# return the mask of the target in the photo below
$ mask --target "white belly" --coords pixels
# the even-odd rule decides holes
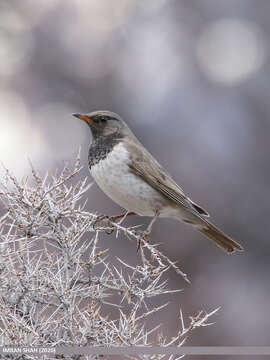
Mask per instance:
[[[157,210],[161,211],[162,208],[168,204],[168,200],[139,177],[130,172],[128,164],[130,163],[129,154],[122,144],[118,144],[114,148],[107,156],[104,160],[100,160],[96,165],[92,166],[90,172],[96,182],[106,195],[122,207],[129,211],[132,211],[140,215],[147,216],[153,216]]]

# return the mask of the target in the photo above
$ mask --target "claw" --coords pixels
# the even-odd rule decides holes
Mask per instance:
[[[98,216],[93,225],[94,232],[95,231],[97,231],[98,230],[97,225],[98,224],[104,220],[105,219],[109,217],[104,215],[103,215],[99,215],[101,216]]]
[[[124,219],[128,216],[132,216],[137,214],[134,213],[132,212],[128,212],[120,215],[108,217],[108,220],[112,222],[116,222],[114,221],[119,220],[119,222],[117,223],[121,224]],[[110,235],[111,234],[114,232],[115,228],[113,225],[110,229],[106,230],[106,233]]]
[[[136,249],[137,253],[138,253],[141,247],[141,238],[139,238],[139,240],[137,242],[137,251]]]
[[[106,234],[110,235],[111,234],[114,232],[115,228],[116,227],[112,226],[110,228],[105,230]],[[112,218],[107,219],[111,221],[114,221],[110,219]],[[108,225],[110,225],[109,223]]]
[[[119,218],[121,217],[119,216],[113,216],[111,217],[107,217],[108,221],[108,227],[111,226],[110,228],[105,230],[106,234],[110,235],[111,234],[114,232],[115,228],[114,226],[109,224],[109,222],[114,222]]]
[[[143,236],[146,242],[149,243],[149,237],[150,233],[146,231]]]
[[[140,249],[142,244],[142,239],[146,241],[145,242],[149,243],[149,235],[150,235],[149,231],[145,230],[147,231],[140,232],[142,233],[136,232],[137,233],[135,234],[140,236],[137,242],[137,253]]]

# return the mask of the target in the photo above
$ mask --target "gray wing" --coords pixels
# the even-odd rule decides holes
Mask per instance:
[[[142,145],[129,140],[124,141],[124,145],[129,151],[131,155],[131,162],[129,166],[131,171],[142,178],[150,185],[165,196],[177,204],[177,205],[185,207],[191,211],[204,216],[209,216],[209,214],[202,208],[196,204],[184,194],[183,190],[177,185],[174,181],[154,158],[146,149],[141,147]]]

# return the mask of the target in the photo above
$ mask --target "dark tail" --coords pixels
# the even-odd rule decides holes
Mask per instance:
[[[214,225],[203,219],[203,224],[195,225],[197,229],[207,237],[209,238],[216,243],[216,245],[223,249],[224,251],[228,253],[232,253],[235,251],[242,251],[244,250],[242,246],[231,238],[216,227]]]
[[[223,250],[228,253],[232,253],[235,251],[242,251],[244,250],[242,246],[227,235],[219,229],[205,219],[199,215],[196,214],[193,218],[187,219],[180,219],[186,223],[191,225],[210,239],[215,242],[215,244],[221,248]]]

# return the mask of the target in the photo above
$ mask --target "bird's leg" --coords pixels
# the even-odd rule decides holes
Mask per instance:
[[[146,230],[146,233],[150,234],[152,229],[152,227],[155,222],[160,214],[161,213],[157,210],[156,209],[155,214],[148,226]]]
[[[149,234],[151,233],[153,225],[157,219],[160,214],[158,210],[157,211],[156,209],[155,214],[148,226],[146,230],[143,232],[142,237],[145,241],[149,242]],[[137,253],[140,248],[141,244],[141,238],[140,238],[137,245]]]
[[[126,213],[116,216],[110,217],[109,220],[114,222],[119,219],[120,219],[120,223],[119,221],[120,224],[125,218],[129,216],[133,216],[137,215],[136,213],[132,212],[126,212]]]
[[[117,223],[121,224],[126,218],[126,217],[130,216],[134,216],[137,215],[137,214],[133,212],[129,212],[127,211],[126,213],[116,216],[111,217],[110,216],[108,220],[114,222],[115,222],[115,221],[120,219],[121,220]],[[107,231],[106,232],[107,234],[111,234],[115,229],[115,227],[113,226]]]

